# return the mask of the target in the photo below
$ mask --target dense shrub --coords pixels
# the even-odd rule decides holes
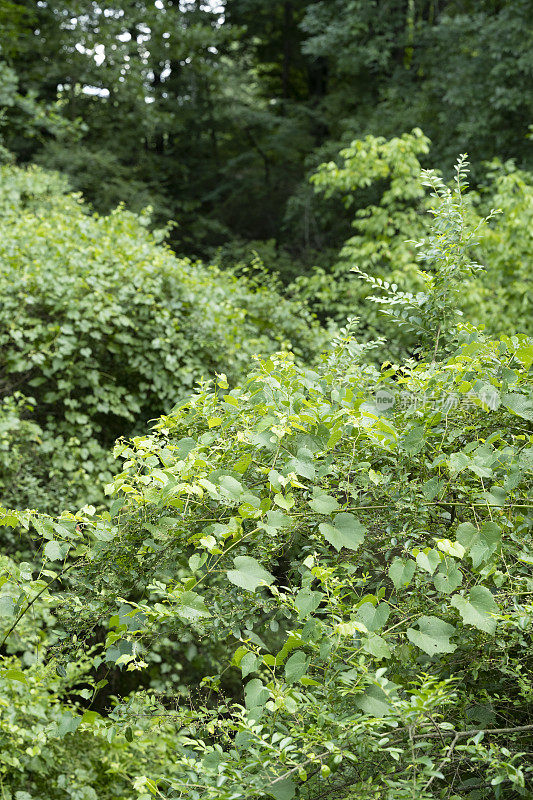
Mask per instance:
[[[63,677],[86,655],[97,628],[106,628],[106,641],[92,664],[123,669],[123,676],[146,670],[159,639],[217,654],[217,667],[198,676],[186,698],[139,691],[117,700],[111,712],[82,714],[99,690],[94,672],[85,695],[60,697],[50,680],[53,711],[66,715],[64,727],[47,727],[48,747],[75,753],[111,742],[109,780],[94,776],[98,798],[110,797],[118,773],[146,800],[150,794],[190,800],[240,800],[332,797],[347,800],[516,800],[533,792],[532,602],[533,510],[533,341],[522,333],[491,338],[471,326],[446,327],[453,294],[441,301],[444,279],[464,272],[462,244],[470,238],[469,211],[441,186],[441,203],[424,244],[436,243],[425,313],[447,334],[425,348],[430,357],[377,368],[367,361],[368,348],[344,330],[314,368],[301,366],[284,354],[261,359],[237,389],[220,375],[215,386],[201,387],[145,435],[116,444],[124,468],[106,488],[114,500],[108,513],[65,514],[59,521],[39,514],[3,514],[4,524],[19,519],[42,548],[43,572],[6,564],[0,602],[8,645],[54,582],[64,581],[64,591],[53,594],[56,647],[46,647],[47,657]],[[13,768],[5,783],[12,792],[37,783],[43,768],[27,759],[24,737],[5,744]],[[3,680],[28,680],[13,659],[3,664]],[[25,705],[17,700],[11,718],[20,726]],[[398,321],[415,300],[400,295]],[[172,752],[158,757],[173,727]],[[114,739],[133,744],[120,753]],[[148,753],[132,765],[130,754]]]
[[[161,235],[148,233],[146,219],[119,209],[105,218],[89,214],[78,195],[68,194],[60,177],[34,168],[23,170],[9,166],[0,170],[0,291],[3,299],[0,314],[0,346],[2,350],[0,385],[3,397],[18,391],[34,397],[34,420],[62,449],[77,448],[75,459],[93,484],[101,484],[108,466],[104,452],[118,436],[142,430],[147,420],[171,409],[200,378],[209,379],[223,371],[232,383],[238,380],[253,354],[266,354],[285,347],[309,362],[319,350],[325,338],[308,313],[270,290],[212,267],[178,258],[161,242]]]

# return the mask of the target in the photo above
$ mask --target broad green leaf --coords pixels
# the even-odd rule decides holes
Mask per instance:
[[[418,621],[418,630],[411,628],[407,628],[407,638],[415,645],[431,656],[437,654],[454,652],[456,648],[455,644],[450,643],[450,637],[457,631],[453,626],[433,616],[422,616]]]
[[[497,524],[489,521],[483,524],[481,530],[471,543],[469,554],[474,568],[486,563],[499,547],[501,540],[501,530]]]
[[[55,540],[51,540],[45,545],[44,550],[44,554],[48,560],[53,561],[57,561],[62,559],[62,547],[60,543]]]
[[[273,527],[280,528],[286,527],[291,524],[292,520],[290,516],[279,511],[274,509],[267,512],[266,517],[269,525]]]
[[[240,660],[241,673],[243,678],[247,677],[250,673],[256,671],[258,667],[261,663],[262,659],[252,652],[248,651]]]
[[[87,710],[82,714],[81,722],[87,724],[91,725],[98,720],[102,720],[102,716],[96,711]]]
[[[373,632],[381,629],[385,626],[390,614],[390,608],[388,604],[383,602],[376,606],[369,602],[364,602],[357,610],[356,617],[359,622],[362,622],[368,631]]]
[[[469,464],[468,468],[481,478],[489,478],[493,476],[493,471],[491,467],[492,459],[488,459],[483,456],[478,456],[476,455]]]
[[[208,556],[204,553],[200,554],[195,552],[188,560],[189,567],[193,573],[201,567],[206,561]]]
[[[174,447],[175,447],[175,454],[178,459],[185,459],[188,455],[196,446],[195,440],[189,437],[186,437],[179,440]]]
[[[324,596],[323,592],[314,591],[309,588],[302,588],[297,594],[294,601],[301,619],[305,618],[316,610]]]
[[[315,477],[315,467],[311,460],[305,460],[298,458],[292,458],[286,465],[286,472],[293,472],[309,480],[313,480]]]
[[[402,448],[409,454],[412,455],[417,454],[423,448],[425,440],[425,431],[424,427],[415,424],[403,438],[401,444]]]
[[[380,718],[388,716],[393,709],[392,702],[395,698],[396,694],[395,690],[396,688],[394,684],[386,681],[385,686],[386,692],[380,686],[374,685],[370,685],[365,691],[363,695],[359,696],[355,699],[355,704],[365,713],[373,717]]]
[[[409,559],[405,561],[397,556],[391,564],[388,571],[388,574],[392,581],[397,591],[403,587],[408,586],[414,575],[416,570],[415,562]]]
[[[0,675],[1,677],[8,680],[13,680],[24,684],[28,683],[27,679],[25,675],[21,670],[13,669],[9,669]]]
[[[234,654],[232,660],[232,665],[239,666],[241,661],[245,654],[249,652],[245,646],[241,645],[237,649]]]
[[[219,484],[225,496],[232,501],[240,501],[244,492],[242,484],[230,475],[222,475],[219,480]]]
[[[192,622],[196,621],[201,618],[212,616],[205,605],[203,598],[199,595],[191,591],[184,591],[179,597],[179,604],[176,610],[178,615],[185,620]]]
[[[301,650],[297,650],[289,657],[285,665],[285,677],[287,682],[291,684],[297,682],[306,673],[311,659]]]
[[[482,402],[484,409],[493,411],[497,410],[501,403],[500,393],[496,387],[485,381],[477,381],[474,387],[474,395]]]
[[[363,649],[368,653],[379,659],[388,659],[391,655],[390,649],[386,641],[380,636],[374,633],[370,633],[369,635],[363,638],[362,643]]]
[[[261,524],[265,531],[271,535],[275,535],[279,529],[286,527],[291,524],[292,520],[290,516],[278,510],[274,509],[267,512],[266,517],[266,521]]]
[[[9,617],[14,616],[14,600],[10,597],[6,595],[2,595],[0,598],[0,616]]]
[[[469,554],[472,561],[472,565],[476,569],[482,564],[486,563],[499,547],[501,540],[501,530],[497,524],[489,521],[484,523],[480,531],[470,523],[464,523],[459,526],[457,530],[457,539]]]
[[[439,480],[437,476],[435,476],[423,484],[421,488],[425,498],[429,501],[432,501],[440,492],[444,486],[444,482]]]
[[[289,494],[285,496],[277,492],[274,497],[274,501],[278,506],[282,508],[286,511],[290,511],[290,509],[295,505],[295,500],[293,496]]]
[[[46,539],[50,539],[53,538],[53,526],[51,522],[46,520],[43,520],[38,517],[34,516],[32,519],[32,523],[39,535]]]
[[[497,620],[491,615],[499,613],[499,608],[490,590],[482,586],[476,586],[471,589],[468,599],[460,595],[454,595],[451,599],[451,605],[455,607],[459,612],[464,622],[490,634],[494,634],[497,624]]]
[[[437,545],[438,549],[444,553],[460,560],[464,556],[466,551],[464,546],[459,542],[452,542],[448,539],[441,539],[437,541]]]
[[[5,526],[16,527],[19,523],[19,518],[14,512],[8,511],[4,508],[0,508],[0,526]]]
[[[256,708],[265,706],[264,705],[270,697],[270,692],[258,678],[253,678],[246,684],[245,691],[245,702],[246,708],[250,710]]]
[[[499,507],[504,507],[506,503],[507,499],[507,491],[499,486],[495,485],[490,488],[490,491],[480,493],[479,498],[485,500],[489,505]]]
[[[227,578],[234,584],[248,591],[253,592],[261,585],[269,585],[273,583],[275,579],[273,575],[263,568],[254,558],[246,556],[238,556],[234,560],[235,569],[227,571]]]
[[[451,453],[449,459],[449,467],[452,477],[454,477],[459,473],[470,465],[471,461],[467,454],[461,452]]]
[[[339,504],[335,498],[326,494],[315,496],[309,503],[310,506],[316,513],[328,515],[339,509]]]
[[[459,524],[456,533],[456,539],[464,548],[465,552],[468,551],[473,541],[478,535],[478,528],[469,522]]]
[[[515,354],[516,358],[522,363],[527,372],[531,366],[533,362],[533,344],[530,339],[529,342],[523,341],[517,349],[516,348]]]
[[[66,734],[75,732],[79,726],[81,720],[81,716],[75,716],[68,710],[62,714],[58,727],[57,733],[60,738],[63,738]]]
[[[366,529],[351,513],[341,512],[334,517],[333,525],[326,523],[321,523],[319,527],[321,532],[326,540],[335,547],[338,552],[344,547],[356,551],[363,541]]]
[[[430,549],[426,552],[421,551],[416,555],[416,560],[419,567],[431,575],[434,573],[441,560],[440,554],[435,549]]]
[[[265,791],[276,800],[292,800],[296,791],[295,783],[289,778],[285,778],[269,785],[270,786],[265,787]]]
[[[283,646],[276,656],[264,655],[264,662],[274,667],[274,665],[278,666],[283,664],[288,655],[300,645],[301,645],[301,640],[298,636],[289,635]]]
[[[506,408],[522,418],[527,420],[533,422],[533,401],[531,398],[519,393],[507,393],[502,396],[502,403]]]
[[[462,584],[462,574],[455,562],[451,559],[447,559],[440,564],[439,570],[435,576],[433,581],[437,590],[445,594],[449,594],[457,589]]]
[[[364,623],[353,619],[346,622],[341,622],[336,624],[333,629],[335,633],[337,633],[341,636],[353,637],[357,633],[368,633],[368,629]]]

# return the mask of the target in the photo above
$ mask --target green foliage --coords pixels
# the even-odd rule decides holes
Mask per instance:
[[[375,288],[384,290],[387,296],[369,298],[386,306],[384,312],[395,322],[416,335],[420,345],[416,352],[424,352],[434,341],[434,356],[442,342],[448,340],[448,345],[456,340],[458,316],[461,312],[457,309],[458,301],[468,279],[483,267],[469,260],[469,251],[477,242],[475,238],[479,230],[495,214],[492,210],[487,218],[482,220],[474,227],[468,225],[464,196],[468,163],[465,155],[460,157],[456,165],[456,179],[452,192],[433,171],[422,171],[421,176],[422,185],[431,187],[435,206],[429,210],[434,217],[432,228],[425,240],[413,243],[419,250],[418,259],[428,264],[429,272],[419,272],[423,282],[423,290],[415,294],[399,291],[396,287],[364,273],[357,267],[352,269]]]
[[[111,711],[84,718],[72,699],[62,733],[88,723],[86,756],[118,737],[124,749],[99,758],[121,765],[134,755],[142,766],[114,768],[136,791],[194,800],[304,797],[441,799],[448,796],[468,800],[530,797],[532,790],[531,600],[533,452],[533,341],[522,333],[491,338],[465,324],[453,349],[443,353],[434,345],[431,358],[378,369],[365,359],[370,348],[353,340],[349,327],[336,338],[318,366],[302,366],[284,353],[262,359],[236,389],[221,375],[214,386],[201,387],[145,434],[115,445],[123,467],[105,489],[113,501],[108,513],[65,514],[58,520],[39,514],[3,512],[4,525],[16,519],[33,533],[43,563],[39,575],[6,562],[0,607],[6,617],[4,640],[10,642],[48,592],[54,599],[53,646],[43,645],[61,675],[77,668],[99,627],[105,638],[91,664],[122,671],[126,695],[127,675],[149,669],[155,639],[166,638],[178,647],[193,641],[211,668],[195,678],[187,698],[140,691],[116,701]],[[460,241],[465,232],[457,198],[435,183],[443,198],[428,233],[437,253],[445,252],[442,285],[465,266]],[[19,683],[26,677],[17,665],[6,660],[2,678]],[[154,759],[174,729],[172,753],[155,765]],[[26,781],[35,780],[41,768],[25,761]],[[49,582],[61,582],[65,591],[51,594]],[[163,718],[161,740],[149,754]],[[19,757],[16,742],[7,757]]]
[[[45,797],[49,800],[129,800],[135,798],[146,800],[152,796],[159,779],[173,772],[177,780],[181,766],[171,769],[176,747],[186,736],[176,736],[175,726],[162,714],[156,731],[150,733],[153,717],[135,726],[135,734],[117,736],[106,726],[100,726],[98,713],[82,708],[98,690],[89,672],[90,659],[84,658],[69,667],[64,676],[55,675],[50,669],[37,665],[21,671],[15,658],[7,661],[9,667],[1,681],[2,699],[0,706],[0,741],[2,749],[0,779],[5,800],[27,800]]]
[[[498,160],[488,165],[486,182],[479,194],[470,191],[457,179],[448,188],[436,172],[422,169],[419,158],[427,153],[430,142],[419,129],[392,140],[370,136],[354,142],[340,153],[341,163],[329,162],[322,164],[312,177],[315,189],[329,197],[340,195],[347,208],[357,207],[352,225],[357,233],[346,241],[330,274],[322,268],[295,280],[292,291],[307,300],[320,317],[338,319],[355,314],[361,316],[360,335],[366,340],[385,336],[388,344],[381,354],[394,361],[418,350],[442,324],[452,333],[458,315],[464,314],[475,324],[496,335],[514,328],[529,334],[533,333],[528,274],[533,252],[529,231],[533,204],[533,182],[530,174],[517,169],[512,161],[503,166]],[[370,293],[366,285],[353,281],[350,268],[374,288],[391,292],[388,299],[382,296],[382,310],[393,320],[402,315],[402,329],[395,334],[382,313],[371,309],[365,302]],[[377,202],[361,207],[368,186],[377,194]],[[420,328],[420,305],[424,307],[425,331]],[[432,226],[428,210],[440,220],[439,226]],[[501,209],[504,213],[495,217],[493,209]],[[424,187],[431,188],[431,197],[426,196]],[[462,218],[460,226],[453,217],[458,215]],[[457,258],[457,246],[462,250],[461,259]],[[425,265],[423,273],[416,264],[421,262]]]
[[[310,178],[316,190],[329,198],[339,194],[348,209],[357,208],[352,225],[356,233],[345,242],[334,265],[328,270],[320,269],[309,275],[295,279],[294,290],[310,302],[320,316],[341,321],[364,310],[362,322],[365,339],[372,339],[383,334],[384,329],[381,315],[365,302],[370,293],[366,287],[349,275],[350,268],[356,265],[361,271],[393,283],[407,283],[408,288],[421,288],[416,262],[416,253],[412,240],[421,238],[428,229],[429,221],[426,211],[428,206],[421,180],[421,166],[419,158],[428,153],[430,141],[416,128],[412,133],[388,141],[381,137],[368,136],[363,140],[357,140],[340,152],[341,166],[333,161],[322,164]],[[369,188],[374,191],[374,201],[366,205],[358,197],[368,195]],[[401,342],[405,348],[405,336]]]
[[[528,1],[340,0],[225,0],[223,11],[213,3],[116,0],[111,7],[74,0],[0,2],[0,163],[0,348],[0,492],[3,553],[0,557],[0,788],[5,800],[190,799],[513,800],[533,797],[532,618],[533,353],[530,281],[533,190],[528,144],[532,51]],[[475,191],[468,192],[460,164],[455,187],[425,166],[431,142],[435,164],[443,169],[464,148],[475,159]],[[307,309],[343,326],[318,362],[325,336]],[[14,160],[39,162],[46,170],[14,168]],[[379,289],[379,308],[366,302],[370,287]],[[177,250],[195,259],[177,258],[163,242],[165,235]],[[290,285],[287,301],[277,276]]]
[[[497,3],[490,0],[436,3],[431,0],[379,0],[328,0],[309,4],[302,24],[307,35],[302,48],[311,57],[324,59],[328,66],[328,88],[324,112],[332,108],[339,130],[362,134],[379,132],[388,137],[418,125],[427,133],[435,144],[435,154],[439,166],[450,163],[459,150],[468,150],[478,164],[498,152],[532,163],[525,137],[531,117],[531,100],[528,90],[532,69],[531,31],[528,21],[530,10],[527,0]]]
[[[99,475],[105,475],[105,466],[109,461],[96,442],[88,441],[83,443],[75,436],[55,435],[51,429],[45,430],[32,419],[36,402],[16,392],[3,398],[0,407],[0,490],[3,502],[10,507],[35,508],[52,513],[58,509],[78,506],[82,503],[97,502],[101,499],[101,491],[96,482]],[[17,535],[10,540],[10,548],[18,549],[21,545]],[[8,538],[5,534],[2,538],[5,548]]]
[[[19,91],[19,80],[17,74],[5,61],[0,58],[0,163],[12,161],[13,157],[11,150],[16,147],[19,154],[35,148],[36,142],[43,143],[47,137],[53,136],[59,138],[68,135],[74,140],[79,136],[83,127],[80,121],[70,122],[61,115],[58,103],[46,103],[39,99],[36,92],[30,91],[23,95]]]
[[[531,96],[532,56],[529,0],[475,0],[436,2],[432,0],[280,0],[225,0],[223,15],[215,5],[169,0],[116,0],[109,10],[94,2],[13,0],[0,7],[0,52],[12,86],[3,105],[5,146],[21,159],[64,171],[100,213],[107,213],[122,199],[135,213],[148,201],[153,207],[156,226],[169,219],[179,220],[171,238],[180,253],[204,256],[220,245],[231,247],[233,240],[275,241],[294,258],[285,280],[306,272],[311,253],[337,247],[349,230],[345,215],[333,213],[306,186],[308,174],[353,139],[375,134],[393,138],[403,131],[420,128],[434,141],[433,163],[443,169],[459,151],[467,150],[477,165],[498,155],[531,169],[528,129],[532,118]]]
[[[64,194],[64,182],[57,175],[34,169],[22,170],[9,166],[2,168],[0,283],[3,300],[0,316],[0,340],[3,353],[1,379],[3,397],[20,390],[34,398],[34,420],[43,429],[40,460],[52,457],[72,485],[79,470],[96,488],[106,481],[110,462],[105,452],[119,434],[142,429],[147,420],[171,408],[199,380],[224,371],[232,383],[239,378],[253,354],[269,353],[281,348],[293,349],[296,356],[312,360],[325,338],[306,310],[292,305],[275,291],[199,263],[176,259],[167,247],[158,243],[163,236],[148,233],[145,219],[119,209],[107,217],[90,216],[77,195]],[[83,503],[95,499],[89,487],[79,497]],[[10,490],[9,502],[26,503],[30,498],[21,495],[18,502]],[[54,462],[50,478],[57,473]],[[60,500],[53,492],[50,499]]]

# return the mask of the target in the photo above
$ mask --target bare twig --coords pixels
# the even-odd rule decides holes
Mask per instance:
[[[437,768],[436,773],[441,772],[442,769],[447,761],[449,760],[457,742],[459,740],[459,736],[460,735],[456,734],[452,742],[447,750],[445,755],[441,762]],[[427,782],[424,787],[424,791],[428,789],[433,781],[437,775],[433,774]]]

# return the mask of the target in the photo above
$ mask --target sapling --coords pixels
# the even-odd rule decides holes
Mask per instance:
[[[434,363],[439,352],[448,352],[456,340],[459,318],[462,314],[458,307],[459,294],[464,291],[467,280],[484,267],[471,259],[470,254],[477,241],[476,237],[480,228],[498,212],[494,210],[475,224],[470,224],[467,191],[468,162],[466,154],[461,154],[455,166],[455,177],[451,188],[445,183],[435,170],[421,170],[421,184],[430,188],[434,204],[429,212],[434,216],[428,237],[411,243],[418,249],[418,261],[427,264],[427,269],[418,271],[423,281],[424,289],[416,293],[400,291],[397,285],[369,275],[355,266],[351,270],[375,288],[385,292],[385,296],[373,296],[368,299],[383,305],[382,312],[405,329],[416,334],[419,339],[416,355],[423,357],[432,356]]]

